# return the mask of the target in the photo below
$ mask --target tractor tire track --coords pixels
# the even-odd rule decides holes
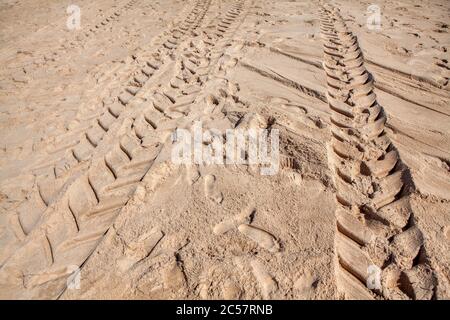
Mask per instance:
[[[171,132],[177,127],[178,120],[188,113],[183,107],[205,97],[201,95],[201,87],[207,84],[208,74],[228,45],[227,35],[238,25],[243,9],[243,1],[237,1],[221,18],[216,20],[214,31],[204,31],[204,46],[198,47],[190,41],[180,48],[182,52],[179,63],[175,64],[174,77],[161,89],[143,87],[148,95],[147,107],[135,106],[126,111],[121,119],[121,126],[109,132],[100,146],[95,152],[85,172],[80,173],[53,204],[47,208],[39,224],[25,238],[23,244],[7,261],[0,270],[0,296],[22,298],[57,298],[65,289],[73,266],[80,267],[93,252],[122,209],[133,195],[137,186],[150,169],[171,136]],[[222,28],[225,21],[228,28]],[[169,124],[175,119],[174,126]]]
[[[32,170],[36,178],[36,182],[27,196],[8,216],[7,223],[1,235],[3,245],[0,254],[0,266],[4,263],[8,258],[25,239],[30,232],[38,225],[46,210],[50,208],[53,203],[59,200],[71,183],[89,167],[88,163],[96,150],[102,143],[104,137],[115,124],[122,119],[121,114],[131,104],[142,88],[158,70],[163,68],[164,58],[176,49],[178,43],[184,40],[190,31],[198,27],[205,15],[210,5],[210,0],[203,1],[199,0],[185,19],[171,30],[160,48],[153,54],[148,54],[148,58],[143,60],[137,71],[132,74],[124,89],[116,98],[105,100],[96,113],[82,108],[67,133],[60,135],[56,140],[47,150],[49,157],[42,163]],[[170,43],[172,47],[167,50],[166,46]]]
[[[373,89],[373,79],[364,66],[364,60],[356,38],[347,28],[338,10],[330,5],[325,5],[320,8],[321,32],[323,38],[324,66],[327,78],[327,96],[331,114],[332,141],[329,147],[329,161],[332,169],[337,190],[337,204],[336,215],[337,223],[335,243],[336,261],[336,280],[338,291],[347,299],[432,299],[434,294],[435,280],[432,269],[428,264],[421,231],[416,226],[409,202],[408,188],[405,184],[406,169],[399,158],[398,153],[385,132],[386,116],[383,109],[377,102]]]

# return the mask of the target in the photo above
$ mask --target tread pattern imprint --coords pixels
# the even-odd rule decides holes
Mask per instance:
[[[48,148],[49,157],[43,165],[33,169],[37,182],[27,197],[8,217],[8,224],[3,228],[1,237],[2,245],[0,256],[0,297],[8,299],[47,299],[56,298],[66,289],[66,282],[75,267],[81,267],[100,242],[120,211],[126,204],[162,149],[164,141],[170,138],[170,130],[157,131],[157,124],[162,121],[173,119],[183,114],[166,109],[176,109],[174,97],[168,94],[189,93],[179,100],[189,101],[199,90],[192,86],[184,71],[174,77],[170,82],[166,95],[153,89],[162,85],[156,81],[174,64],[170,62],[170,55],[201,24],[212,0],[197,0],[182,21],[163,35],[160,45],[141,62],[141,67],[131,75],[122,92],[115,98],[103,103],[98,111],[85,118],[77,119],[76,124]],[[182,63],[184,69],[188,69],[185,64],[193,65],[199,70],[206,67],[203,62],[191,57]],[[139,103],[146,100],[145,108]]]
[[[427,261],[422,234],[415,224],[409,201],[408,193],[404,184],[406,170],[385,131],[386,116],[383,109],[377,102],[372,78],[366,69],[357,38],[348,29],[338,9],[328,4],[322,4],[319,10],[321,35],[323,40],[324,64],[327,82],[327,97],[331,115],[331,142],[328,147],[329,160],[337,190],[336,229],[335,245],[336,261],[335,271],[337,288],[341,298],[352,299],[432,299],[436,282],[433,271]]]
[[[135,101],[139,100],[139,94],[145,84],[164,71],[165,65],[169,64],[166,59],[189,34],[198,27],[210,5],[210,0],[206,1],[197,1],[181,22],[163,36],[162,43],[152,53],[147,53],[147,58],[143,59],[136,71],[130,75],[117,97],[107,99],[100,105],[96,105],[81,109],[70,124],[68,131],[61,134],[51,141],[46,148],[46,156],[42,163],[31,169],[36,181],[28,193],[25,199],[7,214],[3,215],[6,221],[1,221],[3,228],[0,237],[1,246],[0,251],[0,266],[6,263],[10,256],[27,240],[27,236],[38,226],[49,208],[60,199],[68,187],[76,178],[87,170],[93,155],[104,143],[104,139],[111,130],[126,116],[126,112]]]
[[[171,134],[189,113],[188,106],[202,98],[202,89],[207,83],[208,75],[228,45],[228,36],[234,32],[242,18],[238,18],[244,5],[244,1],[234,1],[230,9],[212,30],[211,41],[206,40],[199,47],[191,41],[183,41],[200,26],[212,1],[197,1],[184,21],[169,32],[169,39],[163,39],[157,55],[151,55],[142,70],[137,73],[119,96],[104,107],[100,114],[92,118],[85,130],[75,130],[75,142],[63,145],[63,158],[41,169],[50,173],[44,177],[62,182],[41,184],[34,192],[34,199],[44,203],[37,208],[37,213],[28,229],[24,223],[25,219],[18,214],[15,233],[17,241],[10,243],[16,248],[4,261],[0,269],[0,297],[26,299],[56,299],[66,290],[68,278],[75,268],[80,268],[94,251],[122,209],[134,194],[137,187],[157,159],[164,156],[164,151],[171,142]],[[175,50],[181,53],[179,62],[171,63],[166,58]],[[43,186],[58,186],[52,197],[47,197]],[[167,73],[174,74],[167,80]]]

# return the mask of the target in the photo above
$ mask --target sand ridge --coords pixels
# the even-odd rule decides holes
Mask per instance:
[[[0,171],[0,297],[8,299],[446,299],[450,298],[449,212],[450,191],[448,33],[443,8],[449,9],[445,1],[423,3],[396,1],[393,6],[381,0],[382,30],[367,30],[367,2],[337,1],[261,1],[239,0],[146,1],[141,0],[80,3],[83,15],[80,31],[65,30],[65,6],[49,0],[40,2],[52,8],[14,29],[17,33],[2,33],[0,99],[1,164]],[[176,129],[191,130],[200,122],[205,130],[278,130],[280,152],[279,171],[274,175],[262,175],[259,164],[175,164],[171,159]],[[32,8],[4,4],[2,14],[26,18]],[[371,272],[379,272],[378,287],[369,287]],[[201,141],[207,148],[213,140]],[[42,16],[54,23],[44,24]]]

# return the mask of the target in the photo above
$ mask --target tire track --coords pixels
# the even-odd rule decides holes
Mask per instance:
[[[307,87],[299,83],[287,78],[273,70],[269,68],[269,72],[260,69],[250,64],[243,62],[239,62],[240,66],[241,66],[248,70],[256,73],[262,76],[270,79],[282,84],[283,85],[294,89],[303,93],[304,94],[317,99],[323,102],[326,102],[326,97],[320,92],[316,90]]]
[[[218,60],[228,44],[227,36],[238,23],[243,10],[243,1],[238,1],[224,14],[223,18],[216,21],[214,30],[209,34],[205,30],[203,43],[208,47],[197,46],[190,40],[183,48],[181,61],[175,65],[174,75],[166,86],[156,90],[145,87],[149,98],[148,108],[132,107],[123,119],[122,125],[115,133],[109,132],[102,145],[95,153],[87,170],[72,182],[57,201],[47,209],[41,222],[28,236],[25,242],[0,270],[0,296],[23,298],[56,298],[65,290],[67,279],[70,275],[69,268],[82,265],[95,249],[121,210],[132,196],[137,186],[150,169],[168,140],[172,131],[178,126],[178,119],[189,112],[181,108],[205,98],[200,88],[207,84],[208,74]],[[175,121],[173,127],[167,125],[173,120]]]
[[[88,25],[86,27],[87,31],[82,36],[78,36],[76,40],[80,44],[87,39],[93,36],[97,33],[102,31],[109,26],[109,24],[114,22],[119,19],[122,15],[127,13],[127,11],[131,10],[134,6],[140,2],[140,0],[130,0],[124,5],[119,9],[115,11],[110,14],[106,17],[94,24]]]
[[[178,44],[188,36],[189,32],[197,28],[203,19],[210,5],[210,0],[199,0],[185,19],[170,31],[155,55],[150,54],[148,59],[143,59],[143,63],[136,72],[132,74],[127,84],[118,97],[104,102],[99,112],[89,113],[82,109],[77,116],[75,123],[68,132],[58,137],[56,142],[48,152],[50,156],[45,162],[32,170],[36,178],[36,182],[24,201],[9,215],[8,224],[2,234],[2,249],[0,253],[0,264],[4,263],[7,259],[40,221],[45,211],[54,203],[58,201],[71,183],[88,168],[90,160],[93,154],[102,143],[104,137],[116,123],[122,119],[121,115],[130,105],[151,77],[163,68],[164,58],[176,49]]]
[[[400,70],[389,67],[371,60],[365,59],[368,64],[378,68],[383,69],[390,72],[394,75],[402,77],[414,87],[418,89],[423,90],[427,92],[431,92],[442,97],[448,98],[448,89],[441,85],[427,78],[407,73]],[[440,90],[433,90],[438,89]]]
[[[193,39],[183,52],[185,58],[196,56],[206,57],[210,62],[208,66],[204,66],[196,69],[188,68],[196,72],[193,77],[186,73],[189,84],[183,91],[189,97],[188,91],[192,91],[191,85],[201,83],[199,90],[195,95],[195,100],[187,106],[183,101],[183,97],[175,98],[175,108],[161,109],[165,113],[159,112],[168,116],[169,110],[178,110],[183,112],[185,118],[189,116],[188,125],[201,118],[207,124],[209,118],[214,117],[215,112],[222,113],[221,109],[225,104],[234,102],[234,88],[230,88],[228,82],[222,78],[228,69],[236,66],[234,59],[230,59],[229,51],[225,52],[230,46],[234,36],[247,15],[247,10],[243,7],[244,1],[239,1],[225,14],[218,16],[219,22],[214,20]],[[152,183],[152,187],[158,182],[154,182],[162,176],[170,175],[171,169],[164,165],[151,169],[143,180]],[[198,283],[191,273],[181,270],[186,278],[190,290],[195,291]],[[170,85],[162,89],[161,93],[171,96],[172,84],[178,83],[181,76],[180,72],[169,81]],[[193,183],[199,179],[201,175],[194,167],[186,177],[188,184]],[[127,218],[123,213],[114,223],[114,230],[119,230],[121,225]],[[111,237],[116,237],[114,233],[106,237],[99,252],[103,251],[105,247],[108,248]],[[60,295],[64,299],[72,299],[79,294],[67,292]],[[86,260],[85,265],[88,273],[92,265]],[[205,193],[208,186],[205,178]],[[92,256],[94,262],[98,257]],[[165,160],[158,159],[155,161],[160,162]],[[221,29],[227,24],[226,30]],[[238,45],[231,50],[234,50],[240,46]],[[150,108],[150,112],[156,109]],[[211,29],[211,25],[216,26]]]
[[[97,22],[90,24],[83,24],[82,29],[87,30],[80,34],[77,31],[77,34],[66,38],[66,42],[74,45],[71,49],[83,46],[85,42],[100,32],[104,31],[108,26],[117,21],[136,6],[141,0],[130,0],[118,8],[113,9],[102,19],[98,19]],[[68,49],[65,46],[57,48],[52,48],[48,51],[44,52],[37,52],[37,55],[33,55],[31,63],[38,67],[38,69],[46,66],[46,62],[51,61],[55,61],[59,56],[48,57],[52,55],[58,53],[62,50]],[[12,47],[7,49],[2,55],[3,58],[9,55],[12,55],[16,53],[18,44],[14,43]],[[58,22],[55,25],[65,25],[66,16]],[[44,60],[44,64],[40,62]],[[85,10],[91,9],[90,7]]]
[[[404,184],[407,170],[399,158],[398,153],[384,131],[386,118],[382,107],[377,103],[373,88],[373,79],[364,66],[363,57],[356,38],[347,28],[338,10],[330,5],[325,5],[320,9],[321,33],[323,38],[324,66],[327,78],[327,96],[331,114],[332,141],[329,147],[329,160],[332,168],[337,189],[336,229],[335,248],[337,256],[336,277],[338,291],[348,299],[432,299],[434,294],[435,280],[432,269],[428,264],[422,234],[415,224],[409,201],[408,187]]]
[[[450,116],[450,114],[425,105],[422,103],[413,100],[407,97],[402,94],[395,91],[380,83],[374,83],[375,88],[400,99],[426,109],[440,114],[446,116]],[[411,87],[411,88],[420,90],[426,93],[432,94],[444,98],[448,98],[448,93],[446,96],[445,92],[440,93],[435,91],[428,88],[418,86],[428,82],[412,82],[420,78],[408,77],[400,73],[396,73],[392,71],[395,75],[399,75],[403,77],[407,80],[405,84]],[[288,53],[276,48],[268,47],[269,51],[289,58],[312,66],[318,69],[323,70],[323,66],[319,63]],[[370,63],[380,68],[378,64]],[[390,80],[395,81],[395,79],[391,76]],[[378,72],[382,72],[379,69]],[[390,71],[389,69],[386,70]]]

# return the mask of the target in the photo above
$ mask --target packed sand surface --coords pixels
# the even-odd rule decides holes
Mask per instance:
[[[449,30],[450,2],[445,0],[364,1],[190,0],[76,0],[0,0],[0,297],[6,299],[450,299],[450,39]],[[249,162],[250,148],[241,150],[242,163],[176,162],[173,156],[178,140],[177,128],[192,132],[200,124],[202,130],[214,133],[201,136],[199,144],[216,156],[215,141],[226,140],[225,130],[248,132],[265,129],[271,146],[280,146],[274,173],[264,174],[267,164]],[[80,28],[68,28],[69,5],[80,7]]]

